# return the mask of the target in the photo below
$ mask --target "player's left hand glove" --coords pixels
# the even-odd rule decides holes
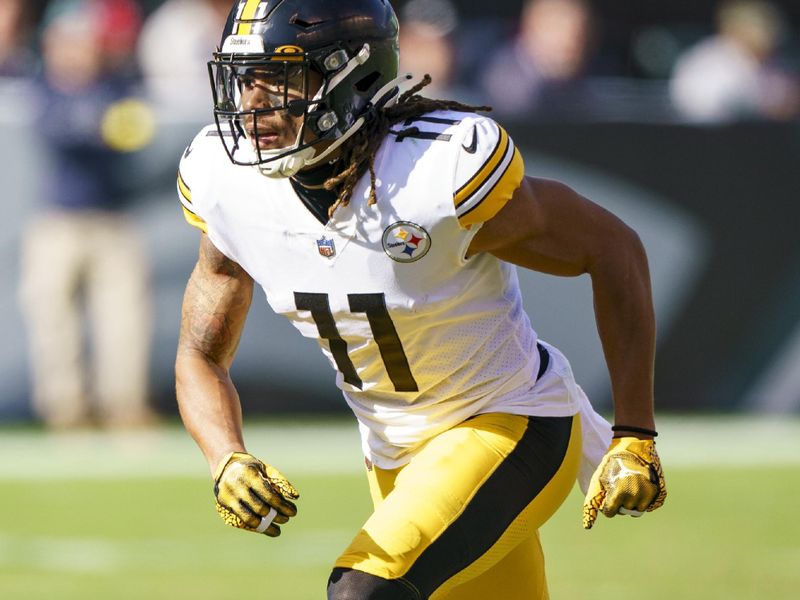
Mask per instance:
[[[633,437],[613,438],[609,449],[594,473],[589,485],[583,508],[583,528],[591,529],[600,511],[609,518],[619,514],[626,514],[639,517],[646,511],[652,511],[662,506],[667,494],[663,473],[653,440],[643,440]]]
[[[265,534],[270,537],[276,537],[280,535],[278,524],[284,524],[298,512],[293,502],[300,494],[278,470],[249,454],[240,452],[232,452],[221,460],[214,474],[214,491],[217,511],[226,523],[234,527]]]

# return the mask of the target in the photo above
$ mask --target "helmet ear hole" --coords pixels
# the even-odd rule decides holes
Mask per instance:
[[[367,94],[376,90],[371,89],[374,87],[381,77],[381,72],[373,71],[355,83],[354,87],[356,91],[362,94]]]

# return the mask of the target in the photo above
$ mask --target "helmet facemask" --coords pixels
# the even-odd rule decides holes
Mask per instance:
[[[312,82],[321,78],[312,73],[310,60],[303,54],[288,56],[284,54],[260,54],[252,55],[216,53],[213,61],[209,62],[209,72],[212,84],[215,120],[226,150],[233,164],[259,166],[264,174],[282,177],[291,175],[316,153],[312,146],[329,136],[335,124],[335,115],[320,109],[319,99],[325,96],[328,81],[323,81],[321,88],[312,95]],[[293,125],[296,129],[291,142],[276,148],[271,137],[285,137]]]
[[[240,0],[231,9],[220,47],[208,65],[213,93],[215,120],[227,153],[235,164],[257,166],[266,176],[289,177],[301,169],[331,159],[335,150],[361,127],[375,112],[371,109],[384,107],[397,92],[396,84],[388,86],[398,76],[397,19],[388,0],[343,0],[334,4],[328,0]],[[264,83],[259,90],[259,102],[248,101],[247,79],[255,75]],[[278,125],[285,125],[292,131],[292,139],[286,136],[287,128]],[[272,136],[277,132],[280,143]]]

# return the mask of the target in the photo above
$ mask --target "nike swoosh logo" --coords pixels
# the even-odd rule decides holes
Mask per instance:
[[[183,153],[183,158],[188,158],[188,157],[191,153],[193,151],[193,147],[194,146],[190,145],[185,149],[184,155]]]
[[[473,135],[471,144],[468,146],[462,144],[462,146],[467,153],[474,154],[477,150],[477,127],[475,124],[473,127]]]

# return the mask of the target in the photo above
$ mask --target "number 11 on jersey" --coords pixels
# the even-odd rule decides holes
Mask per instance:
[[[348,294],[349,307],[352,313],[365,313],[369,322],[372,333],[380,352],[389,377],[395,387],[395,391],[404,392],[418,391],[418,386],[411,372],[409,364],[402,345],[388,311],[383,293],[371,294]],[[363,384],[348,354],[346,341],[341,337],[332,314],[328,294],[294,292],[296,309],[310,311],[321,338],[328,340],[331,352],[338,369],[343,375],[344,381],[362,390]]]

